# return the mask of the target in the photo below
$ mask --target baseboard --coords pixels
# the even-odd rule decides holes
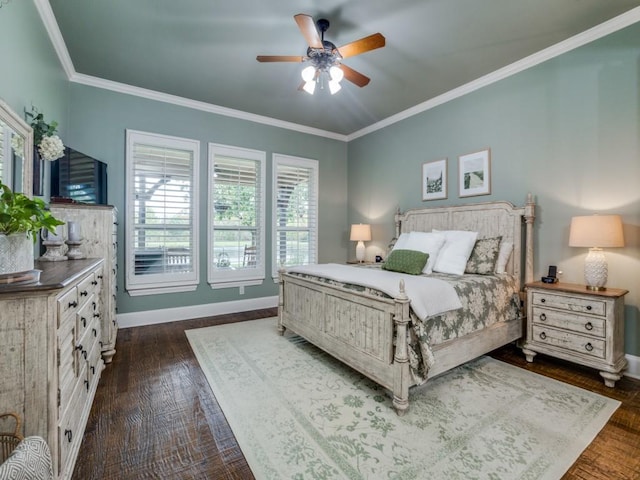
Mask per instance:
[[[277,296],[207,304],[163,309],[119,314],[117,316],[118,324],[121,329],[140,326],[164,323],[218,315],[236,313],[254,310],[277,307],[278,301]]]
[[[625,356],[628,362],[628,366],[626,371],[623,373],[627,376],[640,380],[640,357],[627,354],[626,356]]]

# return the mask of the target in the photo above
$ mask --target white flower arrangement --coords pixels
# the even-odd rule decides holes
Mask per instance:
[[[39,154],[42,159],[48,161],[53,161],[63,156],[64,152],[64,146],[60,138],[56,134],[51,136],[43,136],[41,141],[38,147]]]
[[[33,112],[26,114],[32,118],[31,125],[33,129],[35,145],[42,160],[53,161],[63,156],[64,152],[64,146],[59,136],[55,134],[58,124],[55,120],[50,123],[45,123],[43,114],[38,112],[33,106],[32,111]]]

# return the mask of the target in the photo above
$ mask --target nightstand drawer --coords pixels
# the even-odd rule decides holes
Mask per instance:
[[[565,331],[543,326],[535,324],[532,329],[533,336],[531,341],[544,344],[599,358],[605,358],[606,350],[605,346],[606,342],[602,340],[580,335]]]
[[[532,307],[533,314],[532,318],[533,324],[544,325],[570,330],[574,332],[592,335],[598,337],[604,338],[606,336],[605,331],[606,323],[605,318],[583,315],[538,307]]]
[[[532,297],[532,304],[534,305],[560,309],[573,312],[588,313],[594,315],[606,316],[606,302],[601,300],[590,298],[583,298],[575,296],[567,296],[544,292],[533,292]]]

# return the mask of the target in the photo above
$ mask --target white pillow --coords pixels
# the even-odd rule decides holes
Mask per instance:
[[[433,267],[433,271],[458,275],[464,274],[467,262],[470,256],[478,236],[478,232],[461,231],[453,230],[440,232],[434,228],[433,232],[438,232],[444,234],[445,238],[445,243],[440,251]]]
[[[506,273],[506,266],[508,261],[510,257],[514,246],[513,242],[503,241],[502,243],[501,241],[498,257],[496,262],[495,271],[496,274]]]
[[[421,252],[429,254],[429,257],[422,272],[426,274],[431,274],[440,250],[444,244],[446,239],[443,234],[427,232],[410,232],[408,240],[403,249],[422,251]]]
[[[396,241],[392,249],[392,250],[399,249],[406,249],[406,245],[409,239],[410,233],[401,233],[399,237]]]

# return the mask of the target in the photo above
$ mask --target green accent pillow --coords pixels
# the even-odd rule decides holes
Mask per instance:
[[[465,273],[481,274],[485,275],[494,273],[496,262],[499,254],[500,244],[502,237],[497,237],[481,239],[477,240],[465,268]]]
[[[414,250],[395,249],[389,255],[382,267],[382,269],[415,275],[420,275],[429,257],[429,254]]]

